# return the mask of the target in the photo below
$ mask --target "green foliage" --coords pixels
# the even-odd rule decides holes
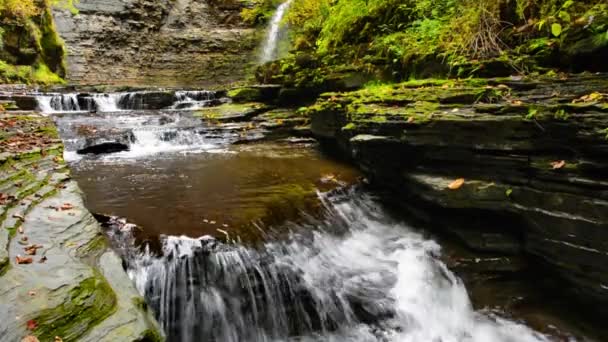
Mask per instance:
[[[54,73],[44,64],[38,64],[34,69],[31,76],[33,83],[46,85],[55,84],[60,84],[65,82],[61,77]]]
[[[248,7],[244,8],[241,12],[241,16],[244,21],[249,24],[254,26],[258,26],[266,24],[272,16],[274,11],[279,4],[283,1],[279,0],[249,0],[245,2]]]
[[[60,83],[64,81],[59,77],[65,74],[65,48],[56,31],[51,11],[51,6],[56,5],[65,8],[72,8],[77,0],[0,0],[0,21],[3,25],[0,37],[0,58],[2,62],[0,66],[0,78],[2,82],[34,83],[43,84]]]
[[[313,56],[316,68],[342,66],[357,68],[384,80],[401,81],[414,77],[477,76],[504,76],[514,73],[546,72],[555,66],[578,67],[572,60],[583,54],[590,54],[608,46],[608,4],[601,0],[373,0],[294,0],[286,17],[291,29],[292,45],[296,54],[304,52]],[[300,69],[282,66],[281,74],[298,73]]]
[[[560,109],[555,112],[554,117],[556,120],[567,121],[569,118],[569,114],[564,109]]]

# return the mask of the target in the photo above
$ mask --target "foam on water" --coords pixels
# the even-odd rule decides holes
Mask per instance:
[[[441,247],[404,224],[390,221],[373,200],[359,194],[351,193],[338,200],[326,199],[327,213],[324,220],[306,224],[286,242],[268,242],[260,249],[222,245],[207,238],[166,237],[163,243],[163,256],[157,257],[149,252],[131,255],[129,273],[141,293],[147,297],[171,340],[185,342],[207,340],[231,342],[244,341],[315,341],[474,342],[526,342],[549,341],[546,337],[521,324],[473,309],[463,283],[439,259]]]

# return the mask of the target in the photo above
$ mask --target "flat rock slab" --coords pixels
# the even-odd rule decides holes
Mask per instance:
[[[52,341],[57,335],[65,341],[121,341],[162,340],[156,322],[122,268],[120,259],[110,250],[98,223],[84,205],[82,195],[76,183],[72,181],[61,157],[61,146],[39,144],[43,148],[18,150],[19,145],[1,158],[0,194],[1,192],[0,211],[3,215],[0,223],[0,341],[19,341],[27,335],[34,335],[42,341]],[[35,126],[48,128],[42,133],[53,136],[57,133],[49,129],[49,119],[34,115],[13,118],[15,125],[3,129],[3,136],[11,136],[10,130],[39,131]],[[44,141],[47,136],[37,136]],[[21,144],[26,148],[31,144]]]

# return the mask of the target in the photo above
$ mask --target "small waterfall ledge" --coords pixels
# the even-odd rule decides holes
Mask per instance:
[[[145,91],[110,93],[59,93],[39,94],[35,95],[38,106],[38,110],[46,114],[70,112],[114,112],[126,110],[150,110],[161,109],[194,110],[212,105],[221,103],[220,99],[223,94],[214,91],[198,90],[190,90],[188,91]]]
[[[169,340],[187,342],[206,340],[219,342],[306,341],[399,341],[458,341],[464,339],[474,342],[501,341],[540,342],[549,339],[521,324],[504,319],[490,313],[473,311],[465,286],[438,258],[440,246],[403,224],[391,221],[372,198],[352,189],[329,196],[320,194],[325,210],[324,218],[303,223],[287,241],[267,242],[260,250],[233,244],[227,245],[207,236],[196,239],[176,236],[164,236],[160,257],[146,248],[143,253],[134,247],[128,224],[116,221],[109,231],[112,240],[127,262],[130,276],[153,309]]]

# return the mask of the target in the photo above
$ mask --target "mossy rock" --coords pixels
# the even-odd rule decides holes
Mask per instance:
[[[65,302],[57,307],[44,310],[40,312],[34,319],[38,326],[33,333],[42,341],[52,341],[55,336],[59,336],[65,341],[77,341],[79,337],[83,335],[97,324],[113,313],[116,307],[116,297],[113,290],[104,278],[98,274],[82,281],[69,292],[69,299]]]
[[[228,91],[227,95],[231,98],[233,102],[238,103],[257,102],[263,99],[262,91],[260,89],[252,87],[246,87],[242,88],[239,88]]]
[[[207,107],[200,110],[195,113],[195,116],[199,116],[208,121],[215,122],[213,121],[222,122],[230,122],[247,121],[258,115],[266,112],[272,108],[262,103],[253,102],[255,103],[233,104],[235,103],[225,104],[214,107]]]
[[[270,103],[275,101],[279,94],[280,86],[265,85],[267,86],[261,85],[263,86],[253,86],[236,88],[228,91],[227,96],[232,99],[233,103],[238,103],[259,102]]]

